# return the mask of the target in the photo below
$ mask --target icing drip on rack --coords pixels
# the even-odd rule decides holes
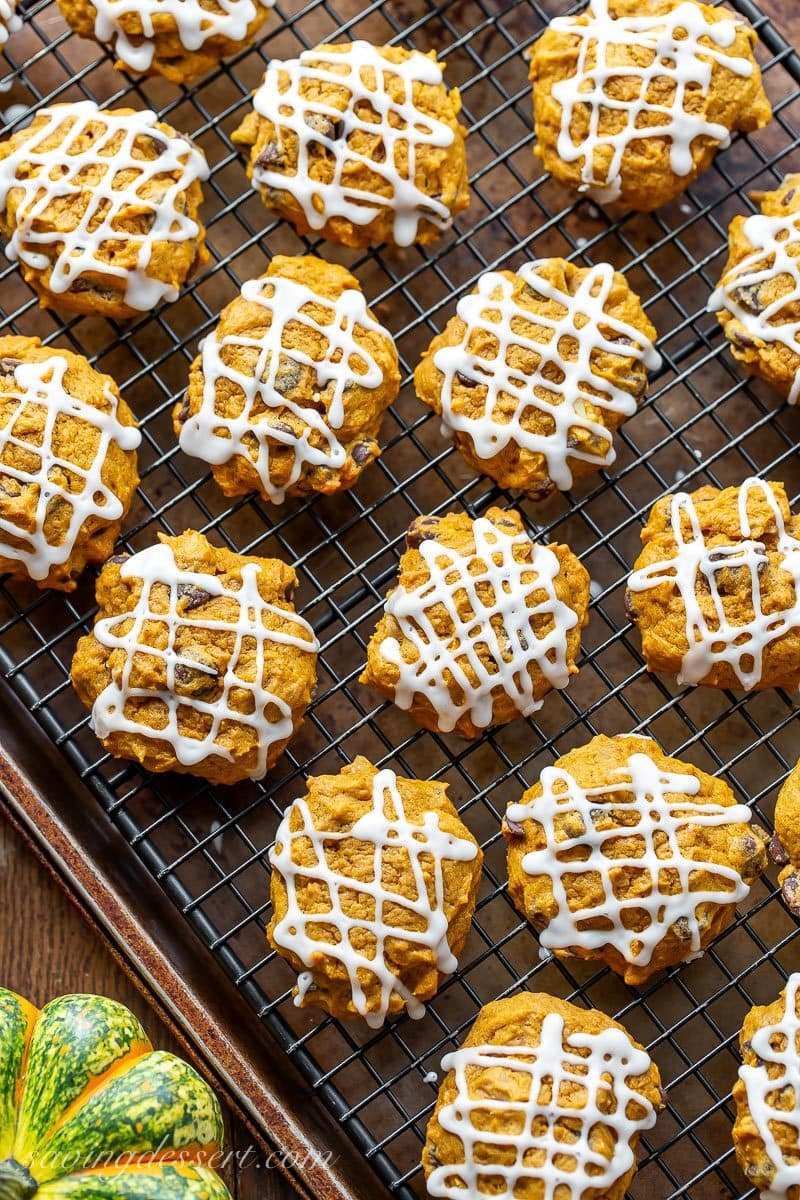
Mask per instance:
[[[369,332],[387,338],[391,337],[369,314],[364,296],[356,289],[345,289],[336,300],[326,299],[294,280],[273,276],[246,282],[242,289],[242,299],[262,305],[270,325],[258,338],[237,333],[220,337],[215,331],[202,344],[203,398],[199,411],[188,418],[180,433],[182,450],[211,464],[225,463],[237,454],[252,460],[265,494],[275,503],[281,503],[306,466],[322,466],[333,470],[343,467],[347,453],[335,434],[344,423],[346,390],[354,384],[367,389],[378,389],[384,378],[380,366],[357,335]],[[312,401],[291,399],[293,364],[311,368],[317,376]],[[292,449],[293,461],[289,477],[280,487],[272,481],[270,469],[271,447],[275,444]],[[223,379],[244,401],[240,412],[234,417],[220,415],[216,408],[218,386]],[[245,372],[234,367],[225,349],[251,350],[257,359]],[[310,354],[298,347],[298,326],[311,335],[313,348],[323,339],[324,351]],[[275,411],[297,417],[305,427],[299,437],[288,423],[269,419]],[[322,308],[325,314],[321,319],[305,309]],[[294,329],[291,341],[285,337],[288,324]],[[314,436],[323,444],[311,444]]]
[[[709,312],[717,312],[726,309],[739,321],[750,337],[761,343],[783,345],[796,358],[800,358],[800,213],[786,216],[753,215],[744,222],[743,233],[754,249],[750,254],[726,273],[708,303]],[[777,279],[786,285],[775,299],[759,311],[753,311],[753,299],[757,298],[760,288]],[[787,402],[795,405],[800,397],[800,362]]]
[[[607,0],[593,0],[586,13],[553,19],[550,28],[579,40],[576,74],[554,85],[552,95],[562,108],[557,150],[563,162],[581,162],[582,189],[601,201],[613,201],[621,195],[620,177],[625,150],[642,137],[669,139],[671,171],[685,177],[693,171],[692,144],[697,137],[709,138],[723,148],[731,142],[729,129],[687,108],[687,98],[709,93],[714,63],[742,78],[750,78],[754,66],[748,59],[723,53],[735,43],[738,21],[733,18],[710,22],[695,2],[683,2],[671,11],[657,16],[639,15],[611,16]],[[638,80],[638,99],[617,99],[609,91],[611,81],[624,78]],[[650,50],[653,60],[646,66],[620,62],[620,51],[625,48]],[[671,103],[658,102],[649,95],[654,84],[663,78],[675,90]],[[616,132],[607,132],[608,115],[624,116],[625,125]],[[588,117],[588,131],[576,144],[573,123]],[[596,175],[596,155],[604,166]]]
[[[444,231],[453,223],[448,207],[418,186],[418,151],[423,147],[446,148],[452,144],[456,135],[450,126],[416,107],[413,94],[414,84],[436,86],[444,83],[441,65],[417,51],[404,61],[392,62],[368,42],[355,41],[341,54],[322,46],[302,53],[297,59],[271,62],[253,101],[255,111],[275,125],[278,142],[289,134],[297,139],[296,175],[290,176],[256,163],[252,177],[256,184],[290,193],[301,208],[310,229],[319,230],[335,216],[359,226],[368,225],[384,208],[392,209],[394,242],[403,247],[414,243],[422,218]],[[356,185],[350,177],[361,170],[388,186],[388,196]],[[371,142],[380,137],[383,154],[361,153],[351,145],[360,132]],[[334,165],[331,182],[321,182],[317,177],[320,146]],[[320,89],[334,86],[346,100],[345,109],[319,98]],[[390,92],[389,79],[400,81],[402,94],[399,99]],[[284,91],[281,78],[285,73],[290,81]],[[374,87],[366,84],[365,75],[374,78]]]
[[[585,1194],[603,1194],[635,1165],[631,1139],[655,1124],[656,1111],[646,1096],[630,1087],[628,1080],[646,1074],[652,1065],[648,1053],[634,1045],[623,1029],[609,1028],[597,1034],[576,1031],[566,1035],[563,1018],[554,1011],[545,1015],[537,1046],[492,1044],[466,1046],[442,1059],[442,1069],[455,1072],[456,1096],[437,1113],[438,1125],[462,1143],[464,1162],[437,1165],[426,1181],[430,1196],[461,1200],[490,1194],[500,1200],[536,1194],[543,1200],[568,1197],[578,1200]],[[492,1129],[492,1116],[507,1116],[518,1131]],[[523,1100],[506,1098],[520,1086],[510,1080],[516,1075],[522,1083]],[[596,1135],[600,1128],[610,1131],[601,1146]]]
[[[199,225],[182,211],[182,195],[194,181],[206,180],[209,171],[203,154],[188,139],[159,127],[154,111],[122,113],[101,109],[91,100],[41,110],[36,118],[43,121],[0,164],[0,209],[6,206],[10,192],[23,192],[15,216],[16,227],[6,248],[7,257],[20,260],[33,270],[44,271],[52,264],[49,288],[53,293],[65,293],[84,274],[124,280],[124,300],[131,308],[146,312],[162,301],[175,301],[178,290],[147,273],[153,246],[158,242],[176,244],[198,237]],[[46,210],[73,201],[76,206],[75,228],[54,228]],[[137,263],[132,269],[101,258],[98,250],[116,245],[128,257],[134,249]],[[118,225],[126,210],[152,221],[147,233],[137,233]],[[141,153],[142,144],[157,145],[159,153],[152,161]],[[58,132],[59,143],[43,149]]]
[[[474,552],[465,556],[433,539],[426,539],[418,546],[430,578],[411,591],[398,587],[387,598],[385,610],[398,623],[403,642],[409,642],[417,655],[411,663],[404,660],[398,638],[388,636],[379,645],[380,656],[397,666],[399,673],[394,699],[399,708],[410,709],[416,694],[426,697],[435,710],[441,732],[451,732],[464,713],[480,729],[492,723],[494,690],[501,689],[513,700],[519,714],[528,715],[542,707],[534,694],[534,683],[529,667],[538,667],[552,688],[565,688],[570,677],[566,659],[568,631],[575,627],[579,617],[556,593],[555,582],[560,570],[559,560],[551,549],[533,544],[524,532],[509,534],[485,517],[473,521]],[[432,610],[438,610],[436,624],[441,630],[441,611],[447,613],[448,634],[437,633]],[[538,636],[533,625],[537,617],[550,618],[548,628]],[[465,616],[458,611],[458,598],[466,598],[468,606]],[[530,556],[521,562],[514,554],[520,547]],[[462,699],[452,699],[449,680]],[[480,656],[488,654],[488,666]]]
[[[426,812],[421,823],[407,818],[395,773],[386,768],[375,775],[372,787],[372,807],[347,831],[317,829],[305,798],[297,799],[282,820],[270,858],[271,868],[279,873],[287,887],[287,914],[271,931],[275,943],[296,955],[309,969],[299,975],[296,1002],[300,1006],[313,983],[313,962],[322,954],[341,962],[347,971],[354,1007],[372,1029],[383,1026],[393,993],[401,997],[411,1018],[422,1018],[425,1006],[406,988],[385,959],[386,942],[398,938],[429,953],[442,976],[456,971],[457,961],[449,947],[442,864],[447,861],[473,862],[478,850],[472,841],[443,832],[436,812]],[[373,865],[369,880],[357,879],[333,866],[339,846],[359,840],[372,850]],[[387,883],[384,856],[400,850],[408,863],[401,882],[411,885],[411,897]],[[309,880],[325,884],[330,906],[324,911],[307,911],[297,894]],[[366,975],[379,986],[379,1005],[371,1007],[361,978]],[[297,845],[312,847],[313,864],[300,866],[294,856]],[[322,926],[336,936],[331,942],[315,936],[312,928]],[[370,915],[354,911],[359,901],[365,901]],[[293,829],[292,812],[301,815],[300,828]],[[426,864],[432,865],[432,879],[426,880]],[[407,912],[409,920],[402,922],[397,909]]]
[[[23,563],[32,580],[44,580],[54,566],[62,564],[70,558],[83,523],[95,517],[111,523],[123,516],[123,502],[103,480],[103,468],[112,442],[125,452],[137,449],[142,438],[137,428],[119,423],[117,398],[106,382],[103,395],[107,410],[86,403],[70,395],[64,383],[69,364],[65,358],[56,354],[42,361],[14,365],[14,389],[0,391],[0,407],[11,406],[0,427],[0,481],[6,482],[2,491],[9,493],[10,480],[19,484],[19,494],[34,492],[37,500],[31,527],[13,520],[14,501],[0,505],[0,555]],[[67,419],[87,426],[96,433],[90,463],[83,462],[83,452],[71,459],[55,453],[54,440],[59,422]],[[59,541],[51,542],[45,529],[48,514],[54,505],[70,513],[66,531],[59,530]],[[24,466],[12,465],[10,456],[17,449],[24,458]]]
[[[785,991],[784,1015],[777,1024],[762,1027],[755,1032],[751,1040],[752,1052],[762,1061],[753,1065],[743,1064],[739,1070],[739,1077],[745,1085],[748,1107],[759,1137],[764,1141],[766,1155],[775,1172],[768,1190],[761,1195],[769,1200],[787,1197],[790,1189],[800,1188],[800,1163],[797,1152],[800,1147],[800,1020],[798,1009],[800,974],[794,973],[788,979]],[[775,1125],[792,1130],[790,1145],[793,1149],[789,1158],[775,1134]],[[791,1109],[784,1106],[790,1088],[792,1103]],[[780,1138],[785,1143],[785,1131]]]
[[[615,280],[613,268],[605,263],[591,268],[574,296],[547,280],[538,261],[525,264],[518,273],[529,289],[545,300],[555,302],[561,311],[555,318],[522,306],[513,295],[514,282],[498,272],[487,273],[479,279],[476,292],[461,299],[456,311],[466,327],[460,344],[437,349],[433,361],[444,377],[441,390],[443,435],[452,436],[455,432],[468,435],[478,457],[487,461],[513,443],[545,458],[550,479],[563,491],[573,485],[568,457],[607,467],[617,458],[608,429],[586,412],[586,403],[611,414],[628,417],[636,412],[636,398],[595,372],[596,355],[604,352],[656,370],[662,361],[649,340],[639,331],[604,311]],[[456,381],[486,388],[482,413],[477,417],[459,410],[452,394]],[[535,433],[526,417],[530,409],[545,414],[554,427],[547,433]],[[535,355],[538,360],[533,374],[523,374],[513,362],[517,351]],[[602,443],[586,449],[571,447],[569,438],[577,429]],[[492,338],[492,355],[471,350],[478,334]],[[561,353],[566,343],[578,353],[574,361]]]
[[[783,515],[769,485],[754,476],[739,487],[738,518],[742,539],[728,545],[707,547],[694,501],[689,493],[676,493],[671,499],[671,527],[676,546],[675,556],[632,572],[627,588],[634,593],[669,584],[678,593],[686,613],[685,632],[688,648],[683,657],[678,683],[699,684],[719,662],[728,663],[745,691],[757,686],[761,680],[764,649],[800,626],[800,542],[786,531]],[[774,518],[779,568],[792,578],[794,601],[791,607],[768,613],[763,611],[760,574],[769,561],[766,544],[751,538],[747,508],[750,492],[760,492]],[[749,580],[753,617],[746,624],[734,624],[729,621],[718,579],[723,571],[742,571]],[[710,619],[705,616],[698,591],[707,592],[713,614]],[[688,536],[684,534],[684,524],[689,524]]]
[[[168,743],[183,766],[194,767],[213,754],[232,762],[232,753],[219,740],[221,732],[232,724],[252,729],[257,739],[258,761],[250,777],[257,780],[265,776],[269,747],[288,738],[293,730],[291,707],[267,687],[269,671],[264,649],[270,643],[315,653],[319,647],[310,625],[294,612],[268,603],[258,591],[259,565],[247,562],[242,568],[240,585],[236,589],[218,576],[179,568],[170,545],[158,544],[139,552],[123,563],[119,573],[124,580],[141,581],[139,596],[129,611],[98,620],[93,635],[105,647],[125,653],[122,668],[94,702],[91,725],[101,740],[115,733],[129,733]],[[182,672],[202,673],[217,678],[216,669],[180,651],[179,640],[189,637],[193,629],[217,631],[219,644],[230,645],[224,673],[218,675],[219,688],[211,700],[177,691]],[[210,600],[220,598],[236,605],[235,619],[213,618],[178,609],[179,600],[190,588],[192,594],[206,593]],[[138,655],[151,663],[156,660],[164,672],[165,686],[156,689],[137,686],[132,678]],[[156,729],[135,719],[136,702],[149,703],[158,701],[163,710],[163,725]],[[181,732],[180,724],[190,711],[200,715],[205,731],[197,737]],[[298,634],[266,627],[269,617],[298,627]],[[237,708],[231,703],[235,692]]]
[[[187,53],[199,51],[210,37],[225,38],[239,43],[245,39],[258,10],[252,0],[214,0],[220,12],[202,4],[197,0],[92,0],[95,13],[94,36],[101,42],[114,42],[114,49],[120,61],[135,72],[147,72],[154,59],[156,30],[154,18],[158,17],[162,30],[164,17],[171,19],[181,44]],[[131,23],[131,17],[142,31],[131,40],[125,27]],[[272,7],[274,0],[258,0],[263,7]]]
[[[11,33],[17,32],[22,26],[22,21],[20,16],[16,11],[16,0],[0,0],[0,47],[4,46],[7,42]],[[0,91],[5,90],[1,85]]]
[[[625,766],[614,773],[620,781],[583,789],[566,769],[549,766],[541,774],[542,795],[529,802],[509,805],[506,818],[517,825],[530,820],[539,824],[546,840],[545,847],[523,855],[522,870],[529,876],[550,878],[557,911],[539,938],[544,952],[575,947],[591,950],[611,945],[630,964],[646,965],[671,926],[679,924],[686,932],[692,957],[702,952],[697,911],[700,905],[740,902],[750,891],[736,870],[717,863],[683,855],[681,833],[699,827],[707,829],[751,822],[750,810],[743,805],[693,804],[689,798],[701,790],[696,775],[663,771],[647,754],[630,755]],[[595,903],[576,910],[570,904],[569,879],[589,878],[599,883],[603,894]],[[715,882],[695,891],[692,885],[700,872],[709,873]],[[625,896],[616,892],[611,873],[629,880]],[[643,930],[627,928],[626,917],[647,917]],[[613,844],[624,839],[629,851],[619,857],[611,855]],[[588,927],[600,919],[603,928]],[[665,890],[677,884],[677,892]]]

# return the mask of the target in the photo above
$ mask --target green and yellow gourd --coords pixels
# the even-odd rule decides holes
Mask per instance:
[[[0,1200],[190,1200],[230,1200],[230,1194],[219,1176],[207,1165],[222,1145],[223,1129],[220,1107],[210,1088],[188,1064],[168,1053],[154,1051],[136,1017],[120,1003],[99,996],[66,996],[53,1000],[41,1012],[12,992],[0,988]]]

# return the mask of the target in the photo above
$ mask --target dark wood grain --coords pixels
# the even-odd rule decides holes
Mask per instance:
[[[760,7],[773,21],[778,29],[792,44],[796,48],[800,47],[800,11],[795,0],[760,0]]]

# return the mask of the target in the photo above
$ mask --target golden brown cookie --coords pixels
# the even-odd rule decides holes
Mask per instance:
[[[628,581],[626,608],[642,635],[642,650],[649,670],[676,674],[679,682],[745,690],[781,687],[795,690],[800,684],[800,521],[790,513],[784,485],[750,478],[740,486],[719,490],[711,486],[662,498],[654,506],[641,535],[643,547]]]
[[[248,174],[267,207],[293,224],[300,234],[311,233],[354,248],[385,242],[401,246],[430,243],[451,227],[454,217],[469,204],[464,129],[457,120],[461,105],[458,90],[448,91],[443,82],[443,67],[432,50],[428,55],[394,46],[375,47],[363,41],[315,47],[288,61],[273,60],[252,100],[255,107],[232,137],[249,155]]]
[[[733,1141],[738,1163],[749,1183],[767,1196],[797,1200],[800,1195],[800,994],[800,973],[791,974],[781,997],[769,1006],[754,1006],[745,1018],[739,1039],[743,1063],[732,1092],[738,1114],[733,1127]]]
[[[474,739],[486,728],[536,711],[551,688],[564,688],[577,669],[575,661],[580,648],[581,631],[588,621],[589,576],[568,546],[539,546],[530,540],[517,511],[492,508],[476,521],[462,513],[417,518],[406,533],[406,551],[400,560],[398,584],[387,596],[385,610],[369,643],[367,665],[359,679],[405,710],[424,728]]]
[[[767,834],[750,824],[750,809],[737,803],[728,785],[691,765],[665,755],[654,740],[633,735],[614,737],[599,735],[543,771],[538,783],[507,809],[502,831],[508,842],[509,893],[518,909],[538,930],[542,951],[606,963],[632,985],[640,985],[659,970],[696,958],[733,921],[736,903],[747,897],[751,883],[765,870]]]
[[[593,0],[583,12],[555,18],[533,47],[530,58],[537,156],[559,182],[602,203],[617,202],[627,210],[652,211],[677,198],[711,163],[718,148],[728,146],[732,130],[753,131],[767,125],[773,115],[753,52],[758,38],[751,26],[726,8],[696,3],[692,0]]]
[[[267,932],[271,946],[299,972],[295,1004],[320,1008],[340,1019],[360,1017],[375,1029],[404,1010],[418,1019],[446,976],[453,972],[468,935],[476,900],[483,855],[447,796],[447,784],[399,778],[391,769],[378,770],[362,756],[336,774],[308,778],[308,792],[287,809],[270,856],[273,915]]]
[[[776,804],[774,818],[775,834],[770,847],[774,860],[781,869],[779,875],[783,898],[790,910],[800,917],[800,761],[788,775],[781,789]]]
[[[788,175],[779,189],[771,192],[755,193],[752,197],[760,203],[761,214],[735,217],[728,228],[729,256],[718,287],[709,301],[709,309],[716,312],[736,359],[756,375],[775,387],[794,405],[800,396],[800,174]]]
[[[103,562],[111,553],[139,482],[136,451],[141,439],[134,418],[112,379],[94,370],[82,355],[42,345],[38,338],[0,337],[0,571],[37,582],[38,587],[72,591],[86,564]]]
[[[193,271],[206,262],[205,231],[198,218],[207,166],[203,154],[190,140],[157,119],[155,113],[124,108],[104,110],[89,100],[39,110],[31,124],[0,144],[0,231],[7,240],[6,255],[19,261],[25,281],[37,292],[41,306],[123,319],[148,311],[163,301],[173,301]]]
[[[275,0],[57,0],[62,15],[73,30],[80,35],[111,46],[118,59],[116,67],[147,75],[159,74],[176,84],[190,83],[216,66],[220,60],[246,47],[265,21]]]
[[[263,778],[301,723],[315,686],[317,641],[309,624],[295,612],[291,599],[297,581],[295,572],[279,560],[244,556],[211,545],[202,534],[188,531],[175,538],[159,534],[159,543],[130,556],[116,556],[105,565],[97,584],[98,615],[92,633],[80,639],[72,664],[72,681],[81,700],[92,709],[92,727],[106,750],[116,757],[131,759],[153,772],[179,771],[224,784]]]
[[[527,263],[516,273],[501,270],[481,276],[474,292],[460,300],[456,314],[426,350],[414,374],[417,396],[442,418],[442,434],[451,436],[468,463],[506,488],[522,491],[533,499],[543,499],[557,489],[568,490],[575,481],[616,461],[611,434],[634,412],[647,387],[647,369],[656,370],[661,361],[652,344],[657,334],[624,277],[606,263],[586,269],[556,258]]]
[[[353,486],[364,468],[381,454],[377,438],[385,410],[398,394],[400,377],[397,352],[390,334],[374,319],[356,279],[346,269],[312,256],[274,257],[265,276],[245,283],[239,296],[222,311],[216,329],[207,336],[191,369],[188,392],[173,414],[182,450],[209,463],[221,489],[228,497],[255,491],[265,498],[279,504],[287,495],[330,494]]]
[[[664,1102],[657,1065],[622,1026],[595,1009],[581,1009],[549,994],[527,992],[483,1006],[462,1047],[444,1058],[442,1066],[448,1071],[428,1126],[422,1161],[429,1196],[460,1200],[463,1196],[531,1200],[557,1196],[564,1200],[622,1200],[636,1170],[635,1152],[641,1131],[652,1127]]]

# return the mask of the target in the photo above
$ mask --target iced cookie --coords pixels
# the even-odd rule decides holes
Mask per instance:
[[[481,873],[482,853],[449,800],[446,784],[400,778],[391,769],[378,770],[361,756],[337,774],[308,778],[308,792],[287,809],[270,856],[273,915],[267,932],[271,944],[299,973],[295,1003],[318,1007],[340,1019],[361,1017],[374,1029],[406,1009],[413,1018],[421,1017],[444,977],[454,972],[469,932]]]
[[[764,127],[773,116],[753,52],[758,38],[753,28],[726,8],[696,3],[692,0],[593,0],[582,13],[556,17],[533,47],[530,58],[537,156],[559,182],[602,203],[617,202],[630,211],[652,211],[678,197],[711,163],[718,149],[728,146],[732,130],[751,131]]]
[[[222,58],[232,55],[250,43],[265,20],[275,0],[57,0],[62,14],[75,33],[111,46],[118,59],[117,66],[135,73],[159,74],[176,84],[190,83],[216,66]]]
[[[800,762],[790,773],[783,784],[776,803],[774,818],[775,834],[770,847],[773,857],[780,869],[779,878],[784,902],[795,915],[800,915]]]
[[[643,547],[628,581],[626,608],[642,635],[642,650],[649,670],[677,675],[679,683],[749,690],[776,687],[795,689],[800,685],[800,538],[800,520],[790,513],[784,485],[751,478],[738,487],[721,490],[711,487],[665,497],[655,504],[641,535]]]
[[[794,1200],[800,1195],[800,997],[800,973],[791,974],[780,998],[770,1005],[753,1007],[745,1019],[739,1039],[743,1062],[732,1093],[738,1112],[733,1129],[733,1141],[738,1163],[750,1185],[754,1186],[767,1198],[783,1197]]]
[[[582,629],[588,621],[589,577],[581,563],[565,545],[540,546],[531,541],[517,512],[492,508],[474,522],[466,513],[418,517],[408,530],[397,586],[388,594],[383,615],[369,643],[367,666],[359,679],[407,711],[426,729],[475,738],[485,729],[537,711],[551,688],[564,688],[576,668]]]
[[[138,485],[137,450],[141,439],[132,414],[111,378],[94,370],[82,355],[42,345],[38,338],[0,337],[0,571],[35,581],[39,587],[72,591],[86,564],[104,562],[111,552]]]
[[[709,310],[716,312],[736,359],[783,394],[794,405],[800,396],[800,175],[789,175],[778,190],[759,194],[761,214],[735,217],[729,228],[729,257],[718,287],[709,301]]]
[[[469,205],[464,128],[457,119],[462,104],[457,90],[448,91],[443,81],[443,68],[432,51],[429,55],[392,46],[375,47],[363,41],[315,47],[288,61],[273,60],[253,98],[253,110],[232,137],[249,155],[248,173],[267,207],[293,224],[300,234],[314,233],[330,241],[358,248],[386,241],[402,247],[433,241],[451,226],[455,216]]]
[[[538,929],[543,951],[607,963],[631,985],[640,985],[658,971],[697,957],[734,918],[736,904],[747,897],[752,883],[766,868],[766,834],[751,825],[750,809],[736,802],[731,789],[723,782],[682,761],[666,756],[653,740],[635,736],[608,737],[600,735],[543,770],[538,783],[507,809],[503,831],[508,843],[509,894],[523,915]]]
[[[110,559],[96,585],[99,611],[92,633],[80,639],[72,664],[72,681],[81,700],[92,710],[92,727],[106,750],[117,758],[132,759],[151,771],[184,771],[224,785],[263,777],[301,723],[315,686],[317,641],[308,623],[296,613],[290,600],[297,581],[294,571],[279,560],[242,556],[212,545],[200,534],[189,530],[177,537],[160,536],[159,543],[135,554]]]
[[[496,480],[502,487],[522,491],[535,500],[544,498],[557,489],[568,490],[575,481],[616,461],[612,433],[635,412],[646,391],[648,369],[656,370],[661,361],[652,344],[657,334],[624,277],[605,264],[586,269],[557,258],[527,263],[516,273],[500,271],[481,275],[475,291],[458,302],[457,314],[431,343],[415,372],[416,394],[442,418],[442,434],[450,436],[470,466]]]
[[[191,274],[208,259],[198,212],[208,168],[200,150],[149,111],[126,109],[104,110],[87,100],[39,110],[31,124],[0,144],[0,231],[7,240],[6,255],[19,262],[24,278],[39,296],[41,306],[123,319],[147,312],[163,301],[173,301]]]
[[[188,393],[175,409],[175,425],[183,451],[210,464],[216,481],[227,496],[255,492],[279,504],[287,495],[328,494],[352,487],[366,466],[380,454],[377,437],[385,411],[398,393],[400,378],[397,353],[391,335],[374,319],[356,279],[344,268],[310,256],[293,258],[276,255],[264,277],[246,282],[240,295],[223,310],[216,329],[207,336],[191,370]]]
[[[460,1049],[445,1056],[441,1066],[448,1071],[428,1126],[422,1161],[429,1196],[459,1200],[484,1196],[507,1200],[594,1200],[622,1200],[636,1170],[635,1152],[641,1131],[651,1128],[664,1104],[658,1068],[647,1053],[622,1026],[595,1009],[582,1009],[549,994],[525,992],[484,1006]]]

